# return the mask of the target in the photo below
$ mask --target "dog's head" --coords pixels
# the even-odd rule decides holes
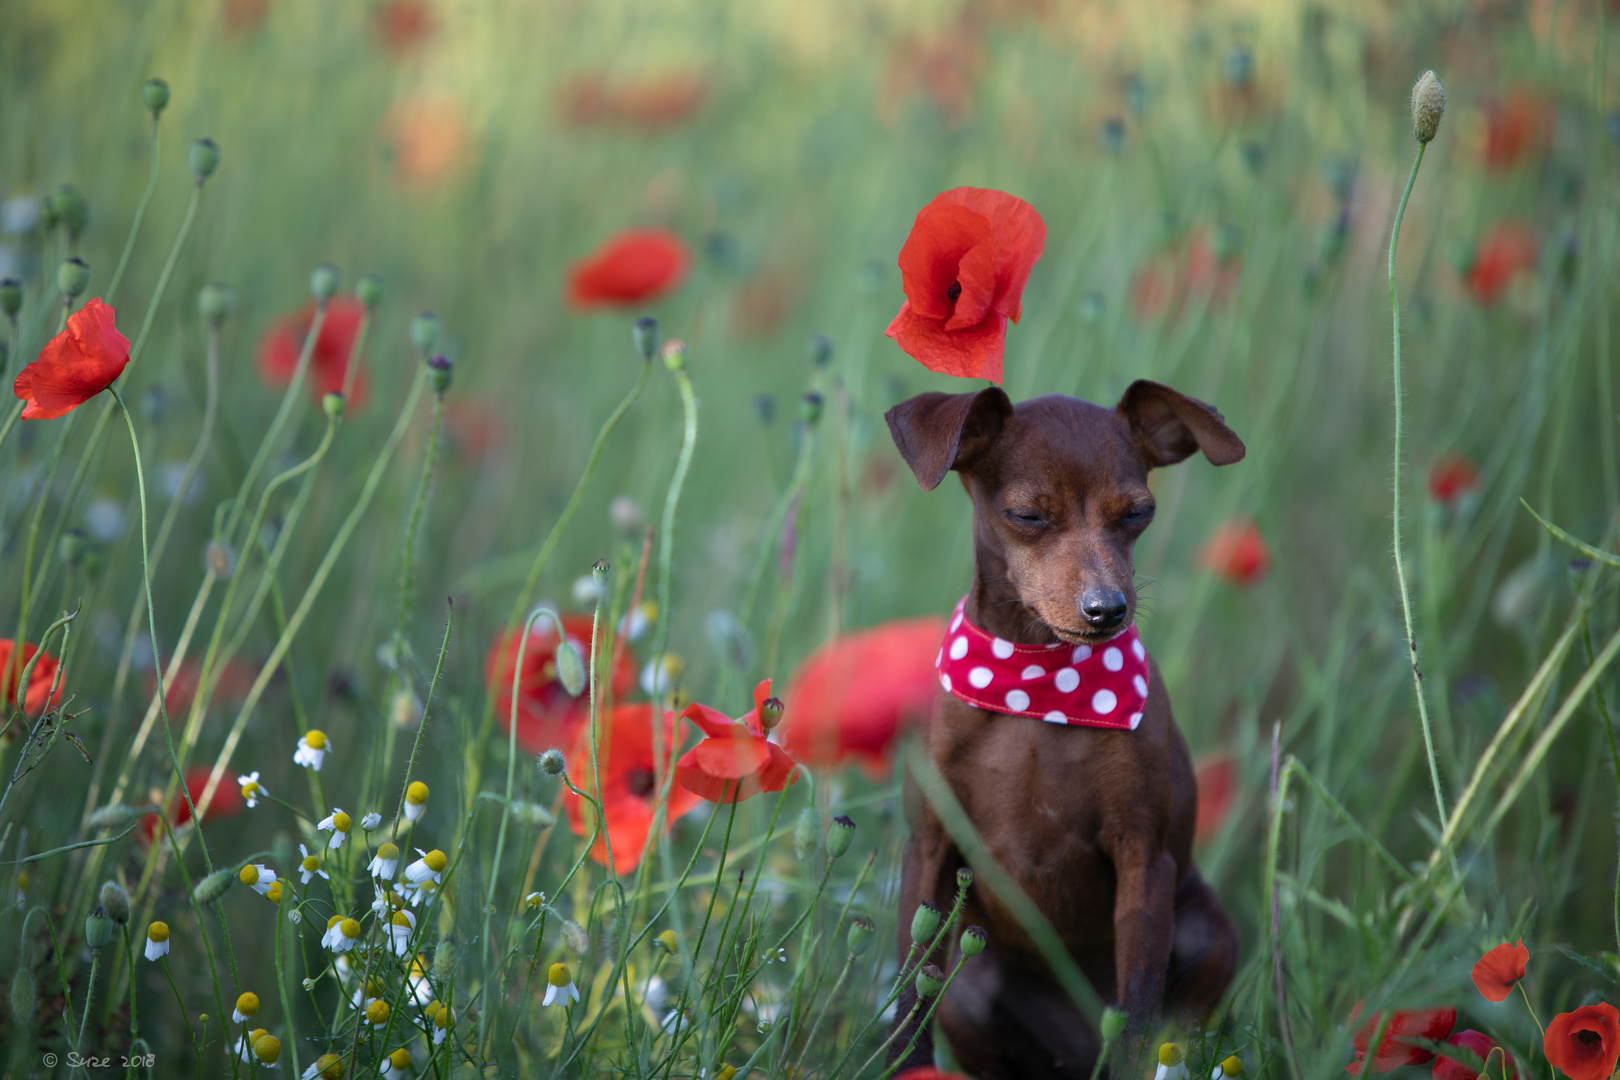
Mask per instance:
[[[1163,385],[1141,379],[1130,386],[1114,410],[1058,394],[1013,404],[999,386],[964,394],[925,393],[894,406],[885,416],[895,443],[924,490],[932,490],[954,468],[975,504],[975,548],[992,566],[1001,565],[1024,607],[1063,641],[1088,644],[1113,637],[1135,617],[1133,545],[1153,518],[1156,505],[1147,485],[1148,470],[1182,461],[1200,449],[1213,465],[1239,462],[1246,448],[1215,409]]]

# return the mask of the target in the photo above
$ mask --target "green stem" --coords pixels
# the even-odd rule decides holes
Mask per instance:
[[[1427,145],[1420,141],[1394,220],[1388,256],[1388,276],[1393,332],[1394,435],[1393,470],[1393,552],[1405,628],[1407,645],[1426,756],[1438,814],[1437,822],[1446,822],[1447,816],[1419,661],[1402,547],[1401,486],[1403,410],[1400,310],[1395,278],[1395,265],[1399,235],[1405,212]]]
[[[159,147],[159,114],[154,113],[152,124],[150,166],[149,180],[138,204],[120,257],[104,296],[105,302],[111,305],[127,268],[148,207],[158,185],[160,160]]]
[[[80,1021],[78,1036],[75,1044],[78,1051],[83,1055],[88,1024],[91,1012],[96,979],[99,972],[100,948],[93,950],[92,959],[92,965],[86,991],[86,997]]]

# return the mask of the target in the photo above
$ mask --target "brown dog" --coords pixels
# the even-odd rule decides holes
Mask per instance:
[[[1043,911],[1100,997],[1127,1010],[1133,1032],[1143,1036],[1162,1008],[1184,1017],[1214,1007],[1232,979],[1238,952],[1237,930],[1191,862],[1197,783],[1161,677],[1153,668],[1132,729],[1074,726],[977,708],[947,693],[927,737],[928,752],[1001,865]],[[885,415],[894,441],[925,491],[956,470],[974,504],[975,576],[962,613],[1006,650],[1009,643],[1089,654],[1122,637],[1136,614],[1132,547],[1155,513],[1146,474],[1201,451],[1216,466],[1239,461],[1246,448],[1214,409],[1155,382],[1136,381],[1113,410],[1062,395],[1039,398],[1014,406],[999,387],[961,394],[927,393],[898,404]],[[936,1011],[939,1024],[962,1067],[976,1078],[1090,1077],[1101,1043],[1007,908],[981,884],[970,888],[962,918],[989,931],[989,947],[968,961]],[[899,915],[904,929],[923,900],[949,907],[963,859],[915,784],[907,783],[906,804],[913,831],[905,856]],[[933,1064],[932,1037],[924,1031],[904,1066]],[[930,958],[948,971],[958,958],[952,943]],[[895,1014],[902,1023],[916,998],[908,986]],[[897,1056],[912,1038],[906,1030],[892,1044]],[[911,947],[902,934],[901,963]]]

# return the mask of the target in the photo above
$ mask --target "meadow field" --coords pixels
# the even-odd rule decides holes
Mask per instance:
[[[1047,237],[1006,340],[1002,385],[1015,400],[1056,392],[1111,405],[1140,377],[1214,403],[1249,450],[1229,469],[1196,459],[1152,477],[1159,514],[1137,546],[1141,636],[1167,683],[1199,774],[1198,862],[1243,936],[1239,975],[1218,1011],[1110,1045],[1110,1076],[1321,1078],[1359,1071],[1608,1078],[1619,1056],[1620,855],[1617,342],[1620,122],[1609,0],[824,0],[527,0],[11,0],[0,15],[0,296],[5,386],[68,348],[129,356],[60,412],[23,378],[0,409],[0,1072],[12,1075],[880,1078],[896,996],[918,976],[905,945],[964,928],[897,925],[903,766],[932,707],[943,621],[972,581],[971,505],[954,480],[924,494],[891,443],[883,412],[911,394],[986,385],[928,371],[884,334],[906,296],[896,259],[924,205],[957,186],[1007,191],[1039,212]],[[1445,113],[1415,175],[1393,260],[1390,234],[1418,149],[1409,94],[1426,69],[1444,82]],[[1492,1001],[1475,963],[1521,940],[1527,962]],[[704,766],[698,740],[739,743],[747,768]],[[1394,380],[1390,270],[1400,299],[1400,386]],[[997,881],[994,859],[975,859],[975,889]]]

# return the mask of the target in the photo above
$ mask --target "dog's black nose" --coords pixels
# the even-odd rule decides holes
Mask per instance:
[[[1085,620],[1090,627],[1100,630],[1108,630],[1119,626],[1125,619],[1128,607],[1125,595],[1120,590],[1098,590],[1086,592],[1082,597],[1081,608]]]

